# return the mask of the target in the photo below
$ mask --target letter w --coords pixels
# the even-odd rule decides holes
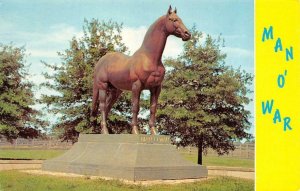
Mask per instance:
[[[262,102],[262,110],[263,114],[266,114],[267,111],[269,114],[271,113],[274,101],[272,98],[271,102],[271,104],[269,100],[265,102]]]
[[[267,31],[267,28],[264,28],[262,39],[263,43],[264,42],[266,38],[268,41],[269,38],[273,39],[273,28],[271,25]]]

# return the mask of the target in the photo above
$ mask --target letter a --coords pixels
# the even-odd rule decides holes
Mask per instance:
[[[274,101],[272,98],[271,102],[270,104],[269,100],[266,101],[266,105],[265,102],[262,102],[262,110],[263,114],[266,114],[267,111],[269,114],[271,113]]]
[[[263,43],[264,42],[266,38],[268,41],[269,38],[273,39],[273,28],[271,25],[267,31],[267,28],[264,28],[262,39]]]
[[[282,45],[281,40],[279,37],[276,42],[275,48],[275,52],[279,51],[278,50],[279,47],[280,51],[282,51]]]
[[[275,125],[278,119],[278,122],[281,122],[281,118],[279,109],[276,109],[273,120],[273,122]]]

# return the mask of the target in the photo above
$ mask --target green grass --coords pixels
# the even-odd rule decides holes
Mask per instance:
[[[53,158],[62,154],[67,151],[65,150],[41,150],[23,149],[2,149],[4,150],[0,150],[0,158],[3,159],[7,158],[8,159],[46,159]]]
[[[237,167],[254,168],[254,160],[250,159],[243,159],[226,157],[208,156],[203,156],[203,164],[207,166],[222,166]],[[190,154],[186,153],[181,153],[186,159],[192,161],[192,162],[197,163],[197,155],[193,153]]]
[[[5,158],[16,159],[47,159],[57,157],[67,151],[65,150],[42,150],[22,149],[3,149],[5,150],[0,150],[0,158],[5,159]],[[237,167],[254,168],[254,160],[246,159],[230,158],[222,157],[218,157],[204,156],[203,159],[203,164],[207,166],[222,166]],[[181,153],[186,159],[191,161],[195,163],[197,162],[197,156],[194,152],[190,154],[181,152]]]
[[[0,171],[0,190],[11,191],[30,191],[34,190],[41,191],[46,191],[50,190],[55,191],[89,191],[93,190],[114,191],[136,191],[134,190],[143,191],[180,191],[184,190],[199,191],[254,191],[254,181],[235,178],[223,177],[218,177],[193,183],[184,183],[172,185],[157,185],[149,186],[135,185],[131,185],[125,184],[120,181],[114,180],[93,179],[85,178],[79,178],[57,177],[50,176],[44,175],[32,175],[17,171]]]

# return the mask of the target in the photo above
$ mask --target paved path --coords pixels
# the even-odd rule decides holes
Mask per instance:
[[[208,175],[211,176],[229,176],[241,178],[250,179],[254,180],[255,178],[255,174],[254,169],[249,168],[233,167],[213,166],[208,166]],[[0,160],[0,171],[4,170],[21,169],[41,169],[42,164],[43,160]]]
[[[43,160],[0,160],[0,171],[4,170],[21,169],[41,169],[41,167]]]
[[[215,175],[222,176],[229,176],[241,178],[250,179],[254,180],[255,178],[255,174],[254,169],[250,168],[232,167],[214,166],[208,166],[208,175],[211,176],[217,176]]]

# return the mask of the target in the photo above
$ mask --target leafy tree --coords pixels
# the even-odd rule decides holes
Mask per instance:
[[[10,141],[17,138],[17,137],[30,138],[36,137],[40,135],[40,130],[45,126],[45,122],[39,119],[40,113],[31,107],[35,104],[32,90],[33,84],[25,79],[28,75],[26,71],[25,62],[25,48],[17,48],[10,45],[4,45],[0,44],[0,136],[6,137]]]
[[[202,165],[202,152],[205,152],[209,147],[215,150],[220,154],[227,153],[235,148],[232,141],[252,137],[245,131],[251,127],[249,120],[250,112],[245,109],[245,105],[252,101],[247,97],[251,91],[249,87],[254,77],[244,71],[237,70],[225,65],[224,59],[227,56],[221,52],[222,41],[220,38],[214,39],[210,36],[202,39],[202,34],[194,28],[192,30],[192,39],[188,41],[184,44],[184,52],[176,59],[169,59],[165,61],[168,71],[166,75],[159,101],[160,106],[157,114],[160,127],[159,129],[162,134],[170,134],[173,140],[177,145],[182,146],[192,145],[198,147],[198,163]]]
[[[56,95],[43,95],[41,102],[47,104],[49,112],[57,114],[57,122],[54,126],[54,131],[59,131],[63,140],[69,140],[76,141],[80,132],[91,133],[99,132],[100,116],[98,119],[97,124],[93,126],[90,116],[92,97],[92,91],[93,71],[95,63],[103,56],[107,53],[111,51],[125,52],[127,48],[122,42],[121,31],[123,26],[112,21],[106,22],[102,22],[95,19],[89,21],[85,20],[83,28],[83,37],[78,39],[74,37],[70,42],[70,47],[59,55],[62,61],[62,64],[51,64],[43,63],[49,68],[53,70],[52,74],[50,73],[45,73],[45,77],[50,81],[42,85],[56,91]],[[131,115],[131,103],[129,94],[123,93],[120,99],[114,106],[109,117],[108,126],[111,127],[111,131],[117,133],[130,130],[129,118]]]

